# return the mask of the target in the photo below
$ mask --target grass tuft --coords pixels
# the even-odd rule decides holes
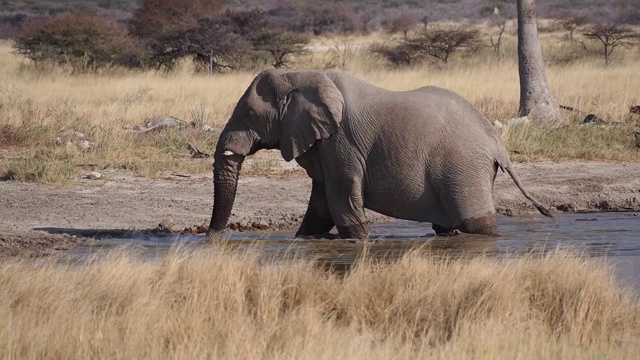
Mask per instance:
[[[634,127],[628,124],[604,125],[594,125],[590,124],[580,125],[533,125],[528,124],[511,126],[503,132],[503,138],[507,147],[511,152],[512,160],[529,162],[533,161],[550,160],[556,161],[563,160],[604,160],[621,161],[640,158],[640,153],[634,143],[633,131]]]

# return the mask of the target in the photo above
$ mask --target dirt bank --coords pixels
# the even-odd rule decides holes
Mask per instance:
[[[77,180],[72,185],[61,187],[28,183],[0,182],[0,256],[42,256],[88,241],[92,238],[133,230],[155,229],[162,221],[177,230],[209,222],[212,201],[212,176],[181,176],[169,175],[160,180],[137,178],[118,172],[106,173],[105,180]],[[569,162],[571,163],[554,163],[516,164],[516,169],[525,185],[534,196],[556,211],[616,211],[640,209],[640,163]],[[310,179],[298,168],[287,163],[269,176],[241,176],[236,202],[230,222],[233,228],[267,227],[271,229],[291,229],[296,227],[305,210],[310,190]],[[494,190],[496,207],[499,213],[505,215],[517,215],[535,212],[507,175],[499,173]],[[386,217],[368,211],[370,221],[386,221]]]

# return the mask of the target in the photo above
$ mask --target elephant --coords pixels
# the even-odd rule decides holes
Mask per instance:
[[[522,193],[544,215],[552,217],[548,210],[527,192],[514,170],[503,142],[492,125],[474,106],[452,91],[432,86],[401,92],[391,91],[369,84],[346,73],[326,71],[292,71],[271,69],[259,73],[241,97],[219,137],[214,156],[214,202],[208,237],[219,236],[229,219],[235,198],[239,173],[245,157],[263,149],[278,149],[286,162],[295,159],[312,180],[310,200],[296,237],[321,237],[336,227],[340,238],[366,239],[369,233],[364,208],[395,218],[431,223],[436,234],[443,235],[457,232],[490,235],[497,235],[496,218],[492,190],[498,167],[508,173]]]

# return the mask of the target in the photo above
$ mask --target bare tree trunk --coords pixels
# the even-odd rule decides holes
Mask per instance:
[[[561,118],[560,107],[549,89],[544,68],[544,63],[537,31],[535,4],[535,0],[517,0],[518,24],[518,50],[520,85],[520,101],[519,116],[527,116],[534,121],[544,121],[557,120]]]
[[[208,73],[210,76],[213,72],[213,53],[214,52],[210,51],[209,56],[208,71]]]

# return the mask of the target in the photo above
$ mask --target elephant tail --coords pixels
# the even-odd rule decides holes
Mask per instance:
[[[516,172],[515,172],[511,163],[508,159],[505,161],[496,161],[502,170],[507,172],[524,196],[533,203],[540,213],[550,218],[553,218],[553,216],[541,203],[531,196],[529,192],[525,188]]]

